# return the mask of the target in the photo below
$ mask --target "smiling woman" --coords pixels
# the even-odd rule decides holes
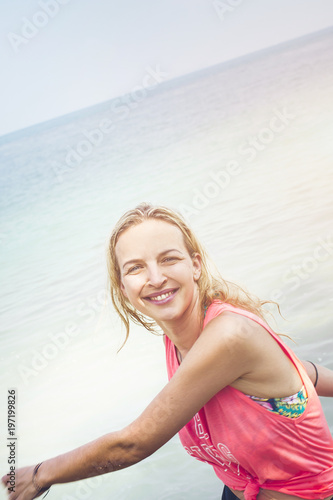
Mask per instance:
[[[162,220],[155,219],[149,219],[135,226],[121,234],[115,248],[115,255],[119,267],[120,291],[126,301],[143,315],[153,319],[165,333],[168,326],[168,321],[178,319],[184,308],[192,311],[199,298],[196,283],[200,275],[200,256],[195,252],[191,257],[188,252],[181,233],[177,227]]]
[[[225,280],[221,276],[212,274],[209,264],[208,257],[202,245],[180,215],[165,207],[153,207],[147,204],[142,204],[134,210],[124,214],[115,227],[110,239],[109,250],[107,256],[110,281],[110,288],[112,301],[126,328],[126,340],[129,333],[130,319],[153,332],[159,331],[156,321],[151,321],[151,316],[147,317],[141,309],[135,308],[126,295],[125,283],[131,283],[127,276],[138,273],[141,265],[141,273],[148,270],[143,261],[139,259],[138,244],[147,255],[152,246],[148,247],[147,242],[160,248],[161,255],[158,256],[163,264],[163,257],[167,257],[164,261],[164,266],[180,262],[194,265],[196,278],[201,321],[203,321],[204,311],[213,300],[218,298],[236,306],[242,307],[264,318],[262,307],[267,301],[261,301],[257,298],[249,294],[243,289]],[[178,246],[170,248],[170,241],[176,241]],[[165,286],[163,292],[167,292]],[[133,265],[128,269],[129,264]],[[127,231],[131,227],[131,232]],[[150,272],[154,270],[150,267]]]
[[[108,261],[112,300],[126,327],[128,338],[130,319],[151,331],[163,330],[169,382],[136,420],[120,431],[109,433],[94,441],[36,466],[26,467],[17,471],[15,489],[8,492],[11,500],[30,500],[39,496],[53,484],[69,482],[118,470],[135,464],[152,454],[178,432],[185,450],[192,456],[211,465],[217,475],[226,486],[222,498],[251,500],[330,499],[333,493],[333,442],[317,394],[333,396],[333,372],[307,362],[303,364],[265,321],[264,302],[222,279],[219,275],[211,273],[205,251],[191,230],[180,216],[167,208],[142,204],[122,217],[112,233],[108,250]],[[1,480],[6,484],[6,476]]]

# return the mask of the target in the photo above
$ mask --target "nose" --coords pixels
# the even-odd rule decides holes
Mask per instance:
[[[155,288],[160,288],[164,285],[167,280],[167,279],[164,275],[161,268],[158,265],[154,264],[156,265],[151,265],[147,267],[147,284],[154,287]]]

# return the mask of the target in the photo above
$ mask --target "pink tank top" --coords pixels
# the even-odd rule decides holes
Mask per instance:
[[[212,465],[218,477],[228,486],[236,490],[245,491],[245,500],[255,500],[260,488],[273,490],[307,499],[323,499],[333,494],[333,441],[317,394],[300,361],[262,319],[247,311],[215,300],[207,310],[204,325],[224,311],[231,311],[247,317],[258,323],[268,331],[295,365],[305,386],[308,396],[308,402],[305,410],[299,418],[291,419],[267,410],[238,390],[227,386],[216,394],[179,432],[180,439],[186,451],[197,459]],[[179,366],[174,344],[166,337],[166,355],[168,375],[169,379],[173,376]]]

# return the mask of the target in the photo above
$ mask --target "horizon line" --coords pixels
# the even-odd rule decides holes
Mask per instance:
[[[170,78],[158,84],[159,88],[177,80],[186,78],[194,74],[207,71],[208,69],[217,68],[223,65],[227,65],[238,61],[245,58],[249,58],[260,54],[264,52],[268,52],[275,48],[277,49],[284,45],[300,42],[302,39],[314,37],[325,32],[333,31],[333,27],[329,27],[318,31],[309,33],[305,35],[287,40],[267,47],[232,58],[210,66],[206,66],[202,68]],[[102,105],[111,101],[128,95],[131,92],[125,92],[125,93],[117,95],[106,100],[97,102],[84,107],[67,112],[61,115],[58,115],[53,117],[24,127],[0,134],[1,143],[7,137],[24,131],[31,128],[40,126],[47,123],[64,118],[75,113],[79,113],[99,105]]]

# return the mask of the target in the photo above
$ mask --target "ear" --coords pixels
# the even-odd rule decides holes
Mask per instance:
[[[199,253],[195,253],[192,258],[193,268],[193,273],[194,281],[198,281],[201,275],[202,264],[202,260],[200,255]]]
[[[127,293],[125,289],[125,287],[122,281],[121,280],[120,287],[121,291],[126,298],[128,298]]]

